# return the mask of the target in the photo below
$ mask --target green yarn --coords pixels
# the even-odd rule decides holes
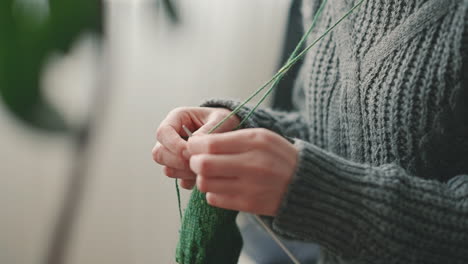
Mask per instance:
[[[293,58],[291,59],[282,67],[279,70],[272,78],[259,88],[244,101],[240,104],[228,115],[223,119],[208,132],[211,133],[217,129],[225,122],[230,118],[239,112],[242,108],[244,106],[249,102],[264,89],[273,82],[282,76],[295,64],[305,56],[307,52],[312,48],[327,35],[356,9],[366,0],[361,0],[346,13],[334,24],[329,28],[318,38],[304,49],[303,51]],[[306,35],[310,33],[309,29],[306,34]],[[269,94],[272,89],[266,92]],[[311,27],[315,25],[312,23]],[[316,13],[316,16],[320,14]]]
[[[182,212],[181,201],[180,190],[178,184],[178,179],[175,179],[175,183],[177,198],[179,213],[180,219],[182,222]]]
[[[176,260],[178,263],[191,264],[212,264],[227,263],[225,264],[237,263],[243,243],[241,235],[235,221],[238,212],[214,207],[207,204],[204,194],[195,189],[192,193],[189,203],[189,205],[185,211],[176,254]]]
[[[192,193],[187,208],[183,217],[176,253],[176,261],[181,264],[237,263],[241,250],[243,242],[238,228],[235,221],[238,212],[214,207],[207,204],[205,195],[195,188]],[[242,125],[245,121],[264,99],[268,96],[288,70],[296,63],[305,56],[306,52],[312,48],[366,0],[361,0],[333,25],[329,28],[318,38],[298,54],[297,54],[314,27],[318,18],[322,12],[327,1],[324,1],[315,15],[313,22],[309,29],[304,35],[285,65],[268,81],[237,107],[232,112],[209,131],[208,133],[212,133],[231,117],[240,111],[240,109],[269,85],[272,84],[260,101],[247,116],[241,122]],[[180,201],[179,199],[179,211],[180,209]]]
[[[314,17],[311,25],[308,30],[302,37],[297,45],[294,50],[289,57],[287,61],[287,64],[291,62],[292,62],[299,52],[301,47],[303,46],[307,39],[307,38],[315,27],[319,17],[321,14],[327,2],[327,0],[323,0],[322,3]],[[278,85],[285,74],[286,73],[282,73],[275,79],[273,84],[271,86],[258,102],[247,115],[239,124],[236,128],[237,129],[241,127],[249,118],[261,104],[271,93]]]

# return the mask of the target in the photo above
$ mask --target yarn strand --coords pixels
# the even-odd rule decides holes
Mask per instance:
[[[245,105],[249,102],[264,89],[270,84],[274,81],[279,81],[284,74],[289,71],[292,66],[305,56],[305,54],[334,29],[346,18],[366,0],[361,0],[355,5],[330,27],[319,37],[309,45],[300,53],[296,56],[290,60],[282,67],[278,71],[272,78],[259,88],[250,96],[238,106],[234,110],[211,129],[209,130],[208,134],[212,133],[217,129],[230,118],[234,115],[238,113],[244,105]],[[257,104],[261,104],[271,92],[275,88],[272,85],[266,93],[266,96],[262,97],[263,101],[261,101]],[[251,114],[249,112],[248,118]]]
[[[326,6],[327,0],[324,0],[318,10],[314,16],[312,23],[308,30],[302,37],[297,45],[294,50],[289,57],[287,61],[287,63],[291,61],[292,61],[292,59],[296,57],[300,50],[315,27],[319,17],[320,17],[325,6]],[[276,78],[270,89],[266,92],[260,100],[259,102],[248,114],[240,123],[235,129],[236,130],[240,128],[248,119],[259,106],[266,98],[271,92],[273,90],[277,87],[281,80],[284,75],[284,73]]]
[[[178,179],[175,179],[175,184],[177,197],[178,207],[180,219],[182,222],[182,216],[183,218],[182,212],[181,199],[180,190],[178,184]]]

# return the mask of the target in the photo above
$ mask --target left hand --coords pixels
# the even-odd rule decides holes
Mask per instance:
[[[196,183],[199,190],[205,193],[208,204],[218,207],[257,214],[272,216],[276,215],[283,197],[291,180],[296,168],[298,150],[288,141],[274,132],[261,128],[253,128],[217,134],[194,136],[188,140],[188,149],[190,156],[190,169],[197,174]]]

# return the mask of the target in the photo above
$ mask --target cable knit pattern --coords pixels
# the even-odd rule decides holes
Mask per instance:
[[[319,243],[323,250],[321,263],[468,263],[468,107],[466,103],[468,96],[468,66],[467,51],[468,27],[468,0],[367,0],[360,9],[309,52],[300,71],[294,92],[296,111],[291,113],[273,111],[268,109],[258,110],[244,127],[265,127],[285,136],[295,138],[294,143],[300,151],[298,167],[278,214],[272,221],[273,230],[286,237]],[[350,0],[330,0],[316,29],[310,37],[309,43],[355,3]],[[309,25],[319,1],[303,0],[304,26]],[[229,100],[210,100],[204,106],[220,106],[232,109],[239,103]],[[238,115],[243,118],[251,108],[245,106]]]

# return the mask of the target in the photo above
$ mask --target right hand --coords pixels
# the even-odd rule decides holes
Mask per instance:
[[[196,131],[193,135],[207,134],[211,128],[217,124],[224,118],[232,112],[225,108],[197,107],[182,107],[172,110],[162,122],[156,132],[157,142],[152,151],[154,161],[164,166],[163,171],[168,177],[181,179],[180,184],[182,188],[188,189],[192,189],[196,181],[196,174],[191,171],[188,160],[187,143],[182,137],[188,137],[182,127],[183,124],[191,131]],[[231,131],[240,123],[240,119],[235,114],[221,126],[214,131],[216,133]]]

